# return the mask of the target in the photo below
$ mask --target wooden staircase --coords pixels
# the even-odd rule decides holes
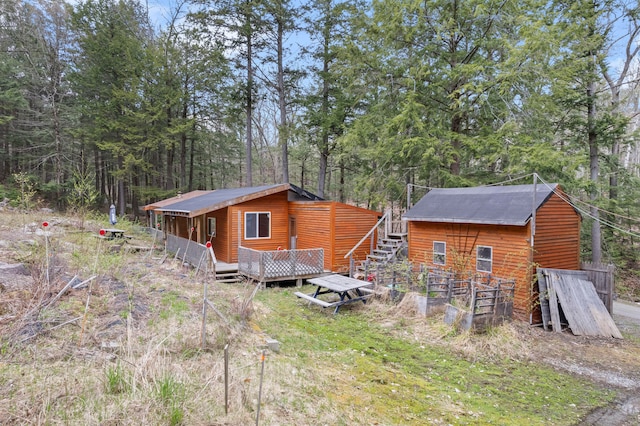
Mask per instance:
[[[216,272],[215,281],[218,283],[239,283],[244,280],[244,276],[237,271],[228,271]]]
[[[360,262],[356,269],[358,275],[365,277],[379,266],[383,266],[390,262],[394,261],[406,254],[404,251],[407,247],[407,233],[390,233],[384,238],[379,239],[377,245],[370,254],[367,255],[366,260]]]

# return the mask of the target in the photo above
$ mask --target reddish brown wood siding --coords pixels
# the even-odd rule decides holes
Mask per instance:
[[[580,226],[581,218],[574,209],[554,193],[537,211],[534,241],[535,245],[533,256],[534,267],[532,274],[536,274],[536,267],[575,270],[580,270]],[[537,324],[542,322],[541,312],[536,302],[539,297],[536,286],[534,286],[534,301],[532,313],[532,323]],[[532,275],[532,282],[536,280],[537,275]]]
[[[290,215],[295,216],[297,221],[298,243],[298,249],[323,248],[325,269],[337,272],[346,272],[349,268],[349,259],[344,259],[345,254],[349,252],[358,242],[376,223],[381,213],[333,201],[316,201],[312,202],[290,202]],[[355,252],[356,259],[364,259],[370,248],[370,244],[366,242]]]
[[[476,246],[488,246],[492,248],[492,276],[501,278],[517,280],[514,298],[514,314],[522,319],[528,319],[531,303],[531,271],[529,258],[530,250],[528,239],[528,227],[464,224],[437,223],[410,221],[408,225],[409,247],[409,258],[416,263],[423,263],[428,266],[454,270],[460,272],[469,272],[476,273]],[[434,265],[433,260],[433,241],[446,242],[446,266]]]
[[[187,239],[189,238],[189,225],[188,223],[189,221],[187,217],[178,216],[173,219],[172,224],[173,229],[176,236]]]
[[[571,206],[554,194],[537,212],[536,222],[534,262],[541,267],[548,268],[580,270],[580,217]]]
[[[216,219],[216,233],[215,237],[211,238],[212,245],[217,259],[223,262],[230,263],[236,262],[231,260],[230,246],[229,242],[230,236],[230,230],[228,224],[228,207],[217,211],[207,213],[205,216],[205,227],[208,225],[208,218],[212,217]],[[207,231],[205,228],[205,234],[206,236]]]
[[[547,268],[570,269],[579,269],[580,218],[573,208],[554,193],[536,212],[536,230],[533,253],[530,246],[531,228],[530,223],[525,226],[508,226],[438,223],[412,221],[408,222],[409,240],[409,258],[415,262],[422,263],[428,266],[438,266],[433,264],[433,241],[444,241],[447,245],[447,263],[445,267],[450,269],[476,271],[476,247],[480,245],[493,247],[493,267],[492,276],[504,278],[514,278],[516,282],[514,301],[514,317],[535,323],[539,322],[538,295],[533,284],[536,264]]]
[[[349,258],[345,259],[344,256],[375,226],[382,214],[377,212],[340,203],[335,203],[335,215],[334,250],[333,271],[340,272],[345,272],[349,270]],[[355,260],[364,260],[370,251],[371,247],[370,241],[366,240],[353,254]],[[377,234],[373,234],[374,247],[376,244],[377,238]]]
[[[279,247],[284,248],[288,248],[288,219],[289,211],[288,206],[287,191],[278,193],[242,203],[228,208],[228,220],[230,235],[229,242],[230,262],[237,262],[238,233],[239,231],[243,246],[249,248],[268,251],[275,250]],[[271,234],[269,238],[247,239],[244,238],[244,214],[248,212],[269,212],[271,215]],[[240,212],[240,228],[238,225],[238,212]]]
[[[507,226],[418,222],[409,222],[409,258],[416,262],[423,263],[428,266],[434,266],[443,267],[433,263],[433,241],[444,241],[447,245],[447,255],[445,268],[460,272],[469,272],[476,273],[476,247],[481,246],[488,246],[492,248],[493,256],[492,276],[501,278],[517,280],[514,298],[514,314],[522,319],[528,319],[531,303],[531,271],[529,257],[530,249],[528,239],[528,226]]]
[[[289,214],[296,218],[297,236],[297,249],[303,249],[320,248],[324,249],[324,268],[332,271],[333,247],[332,241],[333,237],[332,214],[332,207],[330,203],[314,201],[315,202],[290,202]]]

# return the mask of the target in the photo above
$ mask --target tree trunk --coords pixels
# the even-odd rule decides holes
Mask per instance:
[[[596,115],[595,104],[595,83],[592,79],[587,86],[587,107],[588,129],[589,158],[590,166],[590,179],[591,185],[590,194],[590,200],[592,207],[590,207],[590,212],[593,219],[591,232],[592,246],[592,262],[596,264],[600,264],[602,259],[601,242],[601,229],[599,217],[599,211],[595,205],[597,201],[598,197],[599,161],[598,155],[597,136],[595,124]]]
[[[174,166],[175,148],[172,146],[167,149],[166,173],[165,174],[166,178],[165,185],[165,189],[168,190],[175,189],[174,183],[173,172]]]
[[[252,57],[252,35],[250,29],[247,35],[247,83],[246,118],[246,146],[245,150],[246,164],[246,185],[249,187],[253,186],[252,167],[252,143],[253,145],[252,132],[253,94],[253,80]],[[247,15],[248,27],[250,28],[251,22],[249,15]]]
[[[194,169],[195,147],[195,136],[197,131],[196,126],[196,116],[195,111],[196,109],[194,105],[193,117],[192,134],[190,149],[190,153],[189,172],[188,191],[190,192],[194,190],[193,186],[194,174]]]
[[[278,81],[277,83],[278,87],[280,122],[279,136],[281,149],[282,160],[282,179],[283,183],[289,183],[288,158],[288,130],[286,110],[286,97],[284,77],[283,52],[283,35],[284,31],[281,19],[278,19],[277,41]]]
[[[117,181],[117,197],[118,201],[117,205],[119,214],[120,216],[124,216],[126,212],[126,208],[125,185],[125,181],[123,176],[118,176]],[[120,155],[118,158],[118,172],[122,172],[124,160]]]
[[[187,184],[186,160],[187,154],[187,134],[186,130],[181,133],[181,142],[180,149],[181,153],[180,164],[180,189],[186,188]],[[182,110],[182,118],[184,124],[188,117],[188,78],[185,82],[184,93],[185,97]]]
[[[452,106],[451,130],[453,139],[451,140],[452,156],[450,166],[450,173],[455,176],[460,176],[460,158],[459,153],[461,145],[460,142],[460,135],[462,128],[462,118],[460,113],[458,110],[458,104],[460,96],[458,89],[455,89],[454,95],[454,99]]]
[[[344,189],[345,179],[345,169],[344,160],[341,159],[339,168],[340,172],[339,179],[339,191],[338,196],[339,200],[341,203],[345,203],[345,193]]]
[[[329,70],[329,35],[327,25],[325,28],[323,54],[322,106],[321,104],[323,122],[322,127],[320,158],[318,178],[318,196],[325,199],[325,184],[329,153],[329,132],[327,123],[329,110],[329,83],[327,79]]]

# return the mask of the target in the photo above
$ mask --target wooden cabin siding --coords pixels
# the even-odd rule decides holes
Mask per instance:
[[[289,215],[296,217],[298,237],[298,248],[302,249],[317,248],[323,248],[325,269],[337,272],[346,272],[349,268],[349,259],[343,258],[377,222],[381,213],[333,201],[315,201],[311,202],[290,202]],[[356,259],[365,259],[370,249],[370,244],[366,242],[355,253]]]
[[[332,216],[333,210],[331,204],[323,201],[314,201],[312,202],[291,202],[289,208],[289,214],[296,218],[297,236],[297,249],[303,249],[320,248],[324,249],[324,268],[333,272],[333,235]]]
[[[535,249],[533,255],[533,264],[532,273],[535,274],[538,267],[574,270],[580,270],[580,217],[575,210],[558,196],[554,194],[538,210],[536,216],[536,230],[534,238]],[[541,310],[535,302],[531,317],[532,323],[537,324],[542,322]],[[533,296],[536,301],[539,297],[536,285],[534,287]],[[536,281],[536,275],[532,275],[532,282]]]
[[[334,202],[334,230],[333,270],[337,272],[349,271],[350,258],[343,258],[377,223],[381,214],[377,212],[349,205]],[[371,249],[371,243],[367,240],[360,245],[360,246],[353,254],[354,260],[365,260],[367,255]],[[374,247],[376,244],[377,238],[377,234],[373,234]]]
[[[215,237],[211,238],[212,247],[217,259],[223,262],[232,263],[230,249],[230,228],[228,225],[228,207],[217,211],[210,212],[204,215],[205,219],[204,224],[205,228],[204,232],[207,239],[209,238],[207,234],[208,218],[216,218],[216,233]]]
[[[172,224],[173,234],[177,236],[182,238],[189,239],[189,221],[187,217],[178,216],[173,219]]]
[[[528,227],[464,224],[438,223],[415,221],[410,221],[408,225],[409,251],[409,259],[418,263],[423,263],[430,267],[436,267],[461,272],[481,273],[476,271],[476,246],[487,246],[492,247],[492,270],[491,275],[498,278],[514,279],[516,283],[514,298],[514,315],[522,319],[528,319],[531,307],[531,274],[530,251]],[[433,241],[446,242],[446,265],[434,265],[433,260]]]
[[[252,200],[229,207],[228,214],[228,221],[230,233],[229,243],[230,243],[229,249],[231,256],[230,262],[237,262],[238,257],[237,253],[238,241],[241,237],[242,246],[258,250],[270,251],[275,250],[279,247],[284,249],[288,248],[288,236],[289,232],[288,227],[288,218],[289,212],[287,194],[286,190],[278,193]],[[249,239],[244,239],[244,214],[248,212],[267,212],[271,213],[271,229],[269,238]],[[238,226],[238,212],[240,212],[240,226]]]
[[[324,252],[324,266],[327,270],[343,272],[349,269],[349,259],[344,259],[344,255],[375,225],[381,213],[333,201],[289,200],[292,192],[278,187],[260,195],[238,197],[206,206],[210,200],[201,201],[196,207],[190,206],[189,214],[192,219],[182,216],[182,210],[176,210],[170,221],[165,221],[166,232],[188,239],[190,227],[194,227],[192,239],[204,244],[209,240],[208,229],[208,218],[216,218],[216,236],[210,239],[217,259],[229,263],[237,262],[239,245],[259,251],[271,251],[279,248],[290,249],[293,226],[289,219],[295,218],[296,248],[301,249],[323,248]],[[270,236],[266,238],[244,239],[245,213],[270,213]],[[371,245],[365,242],[355,255],[364,260]]]
[[[580,226],[581,218],[573,208],[555,194],[538,210],[536,217],[536,224],[534,260],[535,264],[545,268],[580,270]]]

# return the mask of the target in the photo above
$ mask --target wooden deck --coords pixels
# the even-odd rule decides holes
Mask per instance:
[[[322,249],[289,250],[261,251],[251,249],[243,247],[239,247],[238,252],[238,271],[242,274],[248,277],[263,283],[290,280],[297,280],[301,286],[302,279],[312,278],[325,274],[324,265],[324,253]]]
[[[229,263],[218,261],[216,264],[216,273],[221,273],[238,272],[238,263]]]

